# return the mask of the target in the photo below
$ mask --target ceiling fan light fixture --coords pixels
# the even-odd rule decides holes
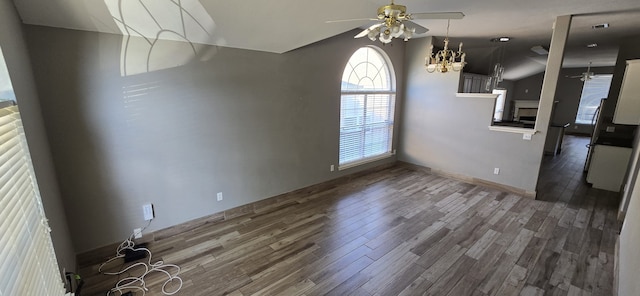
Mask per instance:
[[[429,30],[410,20],[417,19],[460,19],[464,17],[464,13],[458,12],[420,13],[413,15],[406,12],[406,6],[396,4],[391,0],[390,4],[384,5],[378,8],[377,13],[377,20],[380,21],[359,33],[353,38],[360,38],[366,36],[373,41],[379,38],[382,43],[386,44],[391,42],[393,38],[402,38],[405,42],[412,38],[414,34],[423,34]],[[347,21],[360,21],[365,19],[353,19],[349,20],[327,21],[329,23]]]
[[[532,51],[538,54],[539,55],[548,55],[549,53],[549,51],[544,47],[540,45],[535,46],[531,47],[531,51]]]
[[[407,28],[404,32],[404,39],[403,39],[405,42],[412,38],[414,31],[415,33],[415,28]]]
[[[389,29],[384,29],[386,30],[381,30],[381,32],[379,36],[380,41],[385,44],[387,44],[391,42],[393,37],[392,37],[390,33],[391,33]]]
[[[367,35],[370,40],[375,41],[377,38],[378,33],[379,35],[379,29],[374,29],[376,30],[370,30]]]

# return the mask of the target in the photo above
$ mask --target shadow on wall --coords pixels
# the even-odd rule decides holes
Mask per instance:
[[[124,37],[122,41],[122,51],[120,63],[122,77],[185,65],[190,61],[198,58],[202,61],[209,59],[215,52],[216,47],[206,47],[198,44],[207,43],[215,38],[214,33],[216,24],[199,1],[178,2],[169,0],[151,1],[129,1],[105,0],[106,5],[115,23]],[[225,44],[224,40],[216,40],[216,44]],[[203,48],[209,48],[210,52],[202,53]],[[169,42],[171,41],[179,41],[183,43]]]

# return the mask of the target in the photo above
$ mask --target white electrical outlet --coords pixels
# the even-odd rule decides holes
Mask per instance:
[[[222,192],[218,192],[217,195],[217,201],[221,201],[223,200],[223,196]]]
[[[494,174],[497,175],[499,174],[500,170],[499,168],[494,168]]]
[[[330,165],[330,170],[332,173],[335,169],[334,165]]]
[[[133,230],[134,236],[134,238],[142,238],[142,229],[140,228],[136,228]]]
[[[143,208],[144,220],[147,221],[154,219],[154,214],[153,205],[151,203],[143,205]]]
[[[523,139],[526,140],[531,140],[532,138],[532,134],[528,134],[527,133],[523,134]]]

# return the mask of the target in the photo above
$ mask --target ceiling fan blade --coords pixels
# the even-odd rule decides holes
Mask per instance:
[[[384,23],[377,23],[379,24],[375,24],[364,30],[360,33],[353,37],[356,38],[360,38],[368,35],[369,33],[370,32],[384,25]]]
[[[465,15],[461,12],[437,12],[435,13],[415,13],[411,14],[412,19],[462,19]]]
[[[325,23],[339,23],[344,22],[361,21],[378,21],[378,19],[366,18],[361,18],[357,19],[351,19],[339,20],[335,20],[325,21]]]
[[[421,34],[425,33],[429,31],[429,29],[422,26],[414,22],[410,21],[404,21],[403,23],[407,24],[409,28],[415,29],[414,32],[414,33],[419,34]]]

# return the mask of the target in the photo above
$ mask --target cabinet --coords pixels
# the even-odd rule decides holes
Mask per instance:
[[[624,76],[619,95],[613,120],[614,123],[619,124],[636,125],[640,124],[640,60],[628,60],[625,70]]]
[[[491,93],[492,90],[486,90],[486,85],[488,81],[489,77],[485,75],[476,74],[468,73],[463,73],[460,86],[460,93]]]
[[[623,181],[631,155],[632,149],[630,148],[604,145],[595,145],[587,176],[587,182],[592,184],[593,188],[603,189],[609,191],[620,192]]]

